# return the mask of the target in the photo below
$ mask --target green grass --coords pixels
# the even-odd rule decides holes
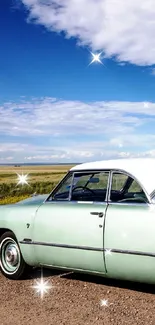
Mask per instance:
[[[46,194],[50,193],[53,189],[64,176],[67,172],[72,166],[60,165],[62,166],[34,166],[12,167],[13,166],[7,167],[0,167],[0,204],[8,204],[17,202],[32,195],[33,193],[42,194]],[[20,176],[23,172],[23,175],[28,174],[28,185],[17,185],[18,181],[18,173]]]
[[[0,200],[0,205],[9,204],[11,204],[16,203],[20,201],[28,198],[30,196],[28,195],[19,195],[21,196],[6,197]]]

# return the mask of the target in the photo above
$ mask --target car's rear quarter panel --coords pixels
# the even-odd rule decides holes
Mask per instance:
[[[142,254],[141,256],[137,254],[134,255],[129,253],[117,253],[105,254],[106,267],[108,276],[121,279],[155,283],[155,207],[153,204],[149,205],[136,206],[132,205],[115,204],[113,205],[109,205],[107,211],[105,227],[104,244],[104,248],[114,249],[132,252],[138,252]],[[154,254],[154,256],[146,256],[150,253]]]

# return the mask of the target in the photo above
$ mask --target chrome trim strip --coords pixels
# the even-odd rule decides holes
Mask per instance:
[[[111,181],[111,171],[108,171],[108,175],[109,173],[108,178],[107,187],[106,191],[105,202],[108,202],[109,197],[109,193]]]
[[[70,203],[72,196],[72,191],[74,178],[74,171],[72,175],[71,185],[69,191],[69,195],[68,200]]]
[[[146,252],[134,251],[127,250],[115,249],[107,249],[104,251],[109,251],[113,253],[119,253],[124,254],[135,255],[142,256],[155,257],[155,253]]]
[[[108,193],[107,199],[108,203],[110,202],[110,198],[111,194],[112,182],[113,172],[114,171],[110,170],[109,177],[108,191]]]
[[[63,244],[48,243],[44,242],[30,241],[32,242],[25,240],[18,242],[21,244],[27,244],[41,246],[56,247],[63,248],[78,249],[82,250],[99,251],[104,251],[104,249],[103,248],[99,248],[84,246],[69,245]]]
[[[155,202],[154,203],[155,190],[153,190],[150,195],[152,203],[154,204]]]
[[[18,243],[23,244],[24,244],[40,246],[54,247],[65,248],[76,249],[94,251],[98,251],[102,252],[102,251],[106,253],[107,251],[107,256],[109,252],[111,253],[115,253],[131,255],[146,256],[151,257],[155,257],[155,253],[147,252],[135,251],[129,250],[115,249],[105,248],[100,248],[84,246],[71,245],[63,244],[50,243],[42,242],[32,241],[29,239],[24,239]]]
[[[126,202],[114,202],[110,201],[109,203],[108,201],[108,206],[114,205],[121,206],[129,206],[134,207],[137,206],[142,207],[146,206],[145,207],[147,206],[148,207],[153,205],[148,202],[146,203],[141,202],[143,203],[134,203],[134,200],[132,203]]]

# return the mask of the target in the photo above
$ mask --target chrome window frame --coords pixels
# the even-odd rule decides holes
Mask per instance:
[[[155,203],[155,190],[153,190],[150,195],[150,197],[153,203]]]

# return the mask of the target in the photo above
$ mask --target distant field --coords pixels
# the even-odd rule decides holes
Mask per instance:
[[[50,193],[51,191],[73,165],[52,165],[46,166],[23,166],[19,167],[9,166],[0,166],[0,204],[13,203],[18,201],[29,196],[35,192],[39,194],[43,194]],[[29,185],[17,185],[18,179],[18,173],[20,176],[23,172],[24,175],[28,173],[28,181]]]
[[[0,166],[0,173],[7,172],[13,172],[18,170],[19,171],[31,171],[31,170],[36,172],[41,171],[57,171],[66,170],[70,169],[73,165],[34,165],[30,166],[26,165],[24,165],[19,167],[11,166]]]
[[[54,165],[50,166],[25,166],[19,167],[7,166],[3,166],[5,167],[0,166],[0,183],[8,183],[13,182],[17,183],[17,177],[18,179],[17,173],[21,175],[22,173],[24,174],[28,174],[29,182],[35,182],[50,181],[55,182],[59,180],[73,165],[64,165],[58,166],[60,165],[52,166]]]

